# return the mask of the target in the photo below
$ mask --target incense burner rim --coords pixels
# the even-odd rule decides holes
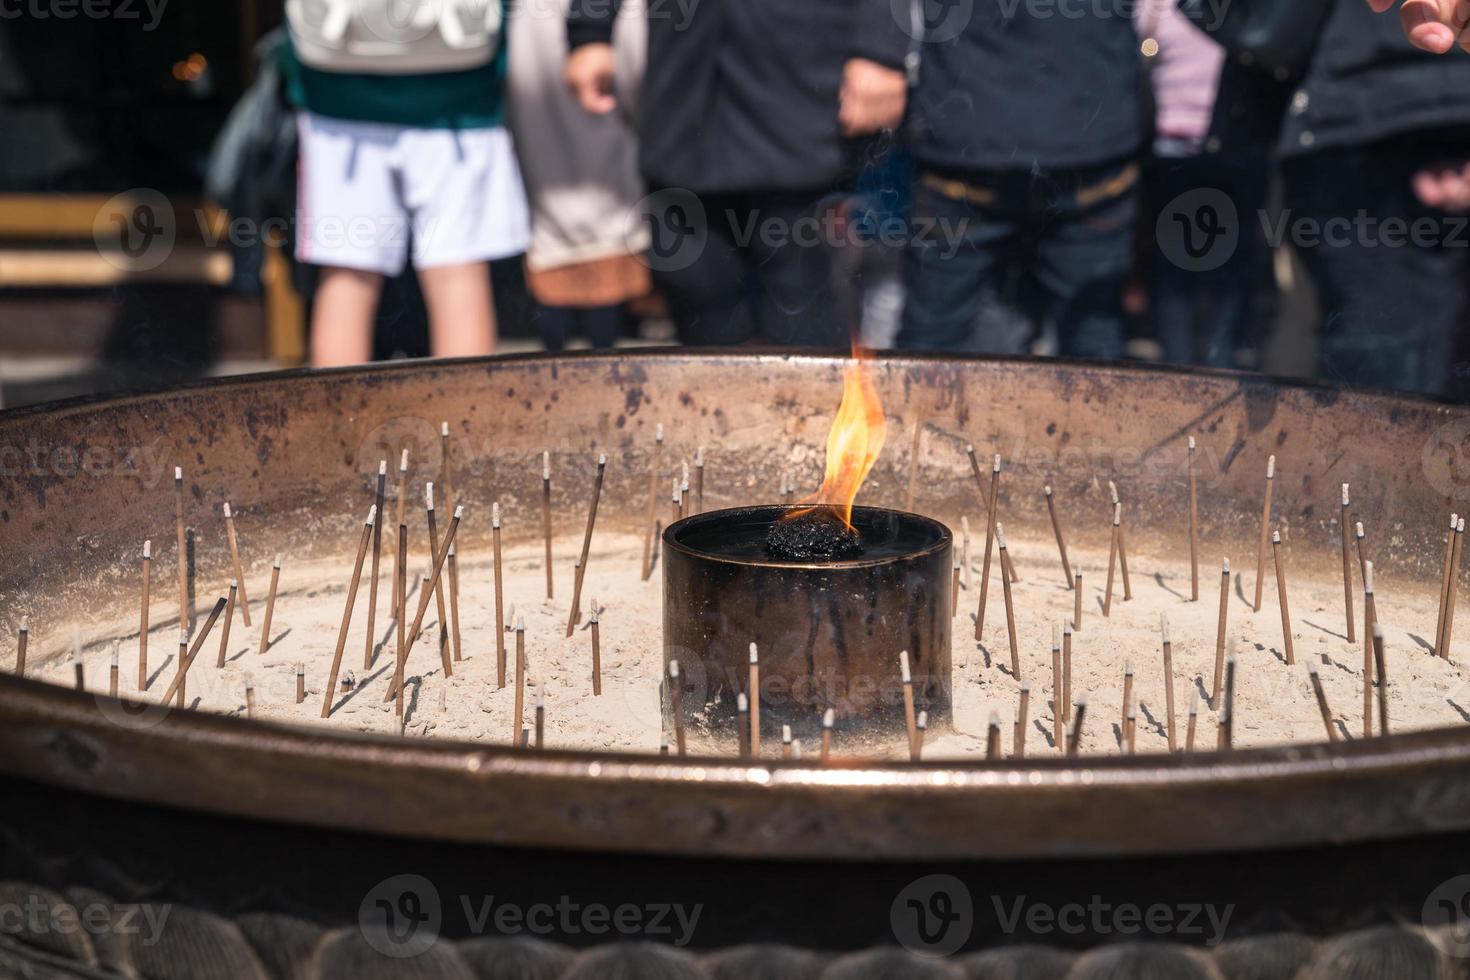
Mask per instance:
[[[719,520],[731,520],[746,515],[783,515],[806,508],[802,505],[758,504],[709,511],[681,519],[665,528],[662,537],[663,544],[668,549],[699,561],[751,568],[766,568],[790,570],[833,571],[855,570],[929,556],[953,545],[953,537],[947,526],[933,518],[899,509],[860,505],[853,508],[853,514],[890,514],[931,531],[936,539],[920,547],[890,555],[821,561],[799,561],[716,554],[691,547],[680,540],[680,535],[697,526]]]

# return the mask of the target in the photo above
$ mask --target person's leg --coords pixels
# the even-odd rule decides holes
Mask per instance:
[[[1183,269],[1154,243],[1148,278],[1149,298],[1149,314],[1155,337],[1162,348],[1162,360],[1167,363],[1184,365],[1196,363],[1195,299],[1203,285],[1200,275]],[[1179,196],[1197,188],[1211,185],[1201,183],[1196,157],[1157,158],[1145,171],[1149,182],[1147,197],[1160,209]]]
[[[645,256],[652,270],[654,283],[665,297],[681,343],[693,346],[729,346],[745,343],[755,334],[756,326],[748,299],[751,271],[732,241],[731,222],[736,206],[733,197],[712,195],[698,198],[686,191],[666,190],[649,196],[650,213],[647,217],[653,243]]]
[[[751,234],[745,250],[755,270],[759,333],[764,342],[781,346],[848,347],[850,326],[844,323],[833,287],[834,229],[838,228],[837,200],[825,190],[809,192],[750,193],[737,216],[737,226]],[[846,316],[857,316],[855,308]]]
[[[622,305],[587,308],[581,311],[585,334],[589,343],[593,348],[602,349],[614,347],[621,337],[626,316],[626,308]]]
[[[899,349],[965,351],[974,350],[978,343],[994,352],[1018,353],[1022,351],[994,351],[1000,340],[995,336],[977,336],[976,320],[983,301],[999,295],[999,258],[1011,239],[1014,226],[999,212],[1001,189],[994,187],[984,191],[993,197],[979,204],[957,195],[958,184],[941,186],[921,174],[915,184],[909,220],[909,241],[905,263],[905,306],[896,345]],[[977,183],[970,191],[982,191]]]
[[[334,267],[323,267],[320,272],[312,309],[310,349],[312,367],[323,368],[367,363],[372,359],[372,329],[377,305],[383,284],[383,276],[377,273]]]
[[[484,356],[494,352],[497,345],[497,332],[488,264],[483,261],[420,269],[419,276],[429,317],[432,356],[439,358]]]
[[[1044,215],[1036,216],[1044,225],[1037,252],[1037,279],[1054,297],[1060,355],[1113,360],[1123,356],[1122,288],[1132,264],[1132,235],[1137,212],[1137,166],[1132,161],[1056,176],[1057,189]]]
[[[534,320],[546,351],[559,352],[565,349],[568,340],[573,334],[579,311],[573,308],[548,306],[537,304],[534,315]]]

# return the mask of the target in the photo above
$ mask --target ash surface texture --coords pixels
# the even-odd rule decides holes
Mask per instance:
[[[769,555],[780,560],[795,561],[832,561],[860,556],[863,552],[860,536],[856,530],[847,526],[829,510],[820,508],[772,524],[766,539],[766,548]]]

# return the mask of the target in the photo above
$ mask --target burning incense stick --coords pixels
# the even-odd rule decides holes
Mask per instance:
[[[1163,676],[1166,698],[1167,740],[1170,753],[1177,752],[1175,696],[1173,677],[1172,650],[1167,615],[1161,613],[1160,623],[1163,666]]]
[[[183,476],[181,467],[175,467],[175,499],[178,564],[179,616],[180,627],[187,627],[192,619],[188,598],[187,563],[187,548],[184,515]]]
[[[1063,695],[1061,707],[1064,721],[1070,721],[1072,700],[1072,655],[1073,637],[1070,625],[1064,622],[1063,627],[1062,659]]]
[[[537,750],[544,750],[544,742],[545,704],[544,688],[538,686],[535,703],[535,740],[534,745]]]
[[[1307,665],[1310,684],[1312,688],[1329,742],[1334,742],[1339,739],[1334,725],[1332,716],[1316,664],[1309,661]]]
[[[681,679],[677,660],[669,660],[668,671],[673,711],[677,752],[682,758],[686,753],[685,726],[683,704],[683,683]],[[790,738],[790,727],[784,727],[784,740],[789,746]]]
[[[26,661],[29,631],[28,624],[28,617],[22,617],[20,624],[18,639],[16,668],[15,672],[17,677],[24,677],[26,672]],[[146,660],[145,662],[144,670],[146,670]]]
[[[986,543],[981,576],[980,591],[976,618],[975,637],[977,642],[983,640],[983,631],[987,600],[996,518],[1001,460],[1000,454],[995,454],[993,464],[987,507]]]
[[[1127,719],[1133,711],[1133,694],[1134,672],[1131,660],[1125,662],[1122,709],[1119,728],[1121,745],[1126,735]]]
[[[1365,635],[1363,677],[1363,733],[1365,738],[1372,737],[1373,699],[1372,689],[1374,670],[1373,637],[1376,624],[1376,609],[1373,586],[1373,561],[1367,561],[1364,567],[1363,585],[1364,593],[1364,623]]]
[[[696,451],[695,464],[695,497],[693,514],[697,515],[704,512],[704,496],[705,450],[704,446],[699,446]]]
[[[1074,569],[1074,612],[1072,624],[1074,630],[1078,632],[1082,631],[1083,601],[1083,572],[1080,565]]]
[[[114,641],[111,652],[109,672],[109,696],[114,698],[118,696],[120,665],[120,654],[118,642]]]
[[[330,716],[332,701],[335,694],[354,606],[362,575],[363,567],[377,515],[375,504],[371,509],[364,525],[340,625],[338,640],[324,696],[321,717],[326,719]]]
[[[1020,680],[1021,672],[1014,612],[1012,586],[1010,579],[1002,575],[1002,581],[1007,622],[1009,648],[1011,657],[1011,664],[1013,676]],[[996,530],[999,552],[1003,559],[1007,552],[1006,540],[1004,535],[1003,526],[997,523]]]
[[[1030,687],[1029,682],[1023,682],[1021,686],[1013,739],[1014,753],[1017,758],[1024,758],[1026,751],[1027,727],[1029,707]]]
[[[592,493],[584,539],[575,577],[572,605],[566,632],[567,638],[572,635],[580,614],[581,591],[589,557],[591,541],[595,524],[607,461],[606,453],[599,455]],[[644,574],[645,581],[649,575]]]
[[[1001,731],[1000,720],[998,712],[992,710],[990,714],[987,729],[987,752],[986,757],[988,761],[1000,760],[1002,751],[1001,742]]]
[[[451,547],[448,552],[447,563],[449,586],[450,619],[453,644],[454,661],[458,662],[462,660],[461,647],[461,637],[458,594],[458,576],[456,554],[455,548]]]
[[[1453,536],[1454,544],[1452,556],[1451,573],[1445,622],[1445,631],[1443,644],[1444,658],[1449,661],[1451,652],[1454,621],[1456,609],[1459,574],[1459,568],[1461,563],[1465,525],[1465,520],[1462,516],[1458,521],[1455,535]]]
[[[375,493],[375,505],[380,518],[374,525],[372,548],[372,558],[369,582],[369,596],[363,660],[363,668],[365,672],[371,669],[373,661],[374,643],[381,563],[382,539],[383,535],[382,526],[385,522],[385,512],[387,460],[380,460]]]
[[[551,475],[549,451],[543,451],[542,458],[542,516],[544,543],[544,557],[546,588],[546,596],[548,600],[554,599],[554,583],[551,510]]]
[[[600,663],[601,659],[600,640],[599,610],[596,598],[591,598],[589,616],[592,653],[592,690],[594,696],[601,696],[601,676]]]
[[[1053,676],[1053,736],[1055,744],[1060,747],[1063,743],[1065,714],[1065,698],[1061,646],[1057,636],[1057,630],[1054,624],[1052,646]]]
[[[524,721],[524,692],[526,665],[525,630],[523,616],[518,615],[514,624],[515,644],[515,659],[514,712],[512,730],[512,744]]]
[[[1225,558],[1222,563],[1219,612],[1218,617],[1214,680],[1210,699],[1212,708],[1218,711],[1220,706],[1220,698],[1226,648],[1226,632],[1228,616],[1228,606],[1230,575],[1229,559]]]
[[[1455,532],[1457,526],[1458,514],[1452,513],[1449,520],[1449,526],[1445,539],[1445,552],[1442,565],[1441,584],[1434,648],[1436,654],[1447,659],[1447,651],[1444,644],[1444,632],[1450,585]],[[1365,630],[1371,631],[1366,623]]]
[[[215,623],[223,612],[227,604],[226,597],[220,597],[217,601],[191,646],[181,642],[180,668],[176,673],[174,679],[161,698],[161,704],[166,705],[176,699],[179,706],[184,707],[185,687],[185,679],[188,671],[208,637]]]
[[[915,726],[915,739],[916,749],[914,761],[920,761],[922,758],[922,754],[928,723],[928,711],[919,711]]]
[[[1237,661],[1233,652],[1228,656],[1226,665],[1224,699],[1218,729],[1218,750],[1223,751],[1233,751],[1233,720],[1236,665]]]
[[[305,663],[298,663],[295,668],[296,678],[296,704],[300,704],[304,702],[306,696],[305,667]]]
[[[1272,503],[1276,458],[1274,454],[1268,457],[1266,472],[1263,509],[1258,548],[1258,560],[1253,607],[1253,612],[1259,612],[1261,607],[1268,536],[1271,521]]]
[[[148,642],[149,636],[151,569],[152,563],[151,540],[145,540],[143,548],[142,563],[142,578],[138,667],[138,691],[146,690],[148,683]],[[19,673],[23,675],[23,661]]]
[[[1341,486],[1341,534],[1344,604],[1347,642],[1356,643],[1353,603],[1353,579],[1350,552],[1351,542],[1350,501],[1350,485],[1344,482]]]
[[[642,580],[647,581],[651,575],[653,543],[657,525],[658,476],[661,465],[664,436],[663,424],[659,423],[656,427],[655,448],[650,462],[649,479],[649,498],[643,547],[642,570]]]
[[[1063,570],[1065,583],[1068,589],[1073,588],[1073,578],[1065,544],[1063,533],[1061,529],[1054,501],[1053,489],[1051,485],[1045,485],[1044,491],[1051,522],[1053,528]]]
[[[438,643],[443,673],[446,678],[453,676],[449,639],[449,623],[445,599],[445,590],[442,583],[436,582],[433,591],[438,617]],[[426,484],[426,513],[431,557],[437,554],[439,546],[433,489],[435,485],[431,482]]]
[[[1066,753],[1068,757],[1074,757],[1078,754],[1087,706],[1087,699],[1085,695],[1076,703],[1075,718],[1068,736],[1066,746]]]
[[[1114,584],[1115,570],[1119,553],[1121,518],[1121,504],[1114,504],[1110,541],[1110,550],[1106,580],[1106,586],[1103,609],[1104,618],[1110,617],[1110,610]]]
[[[409,484],[409,449],[402,449],[399,468],[399,478],[396,497],[396,514],[394,526],[401,527],[405,525],[405,510]],[[403,593],[403,583],[406,583],[406,575],[399,566],[395,565],[393,604],[395,615],[401,616],[406,605]]]
[[[1196,440],[1191,435],[1188,439],[1189,528],[1189,547],[1191,567],[1191,601],[1199,601],[1197,482],[1195,465],[1196,449]]]
[[[822,732],[820,756],[820,761],[824,764],[829,762],[833,740],[833,732],[835,721],[835,709],[828,708],[824,711],[822,723]]]
[[[1379,735],[1384,736],[1390,735],[1388,700],[1388,681],[1386,671],[1383,630],[1381,624],[1375,621],[1373,628],[1373,646],[1378,688],[1377,696],[1379,712]]]
[[[1199,696],[1197,688],[1192,695],[1188,716],[1185,752],[1191,754],[1194,750],[1197,727]]]
[[[506,686],[507,664],[507,652],[505,642],[506,623],[504,599],[501,528],[501,504],[497,501],[492,503],[492,529],[493,575],[495,598],[495,629],[497,660],[497,689],[502,689]]]
[[[758,650],[756,644],[752,642],[749,647],[749,679],[748,686],[749,708],[749,737],[752,756],[758,759],[761,755],[761,733],[760,716],[761,694]]]
[[[1278,595],[1282,625],[1285,662],[1289,665],[1295,664],[1293,648],[1292,632],[1286,586],[1281,555],[1281,537],[1279,531],[1272,531],[1272,549],[1278,589]]]
[[[238,588],[238,583],[232,579],[230,583],[224,622],[222,628],[221,640],[217,657],[217,668],[225,667],[229,639]]]
[[[236,527],[230,502],[225,502],[222,507],[226,526],[227,541],[238,587],[238,605],[241,615],[242,623],[248,630],[251,626],[248,595],[239,550]]]
[[[1115,508],[1115,514],[1118,525],[1118,555],[1124,593],[1123,601],[1132,601],[1131,583],[1126,546],[1126,533],[1121,520],[1121,502],[1116,485],[1113,481],[1109,481],[1110,494]]]
[[[908,650],[900,652],[900,676],[902,688],[906,725],[908,730],[910,755],[910,760],[915,762],[919,759],[916,725],[915,707],[912,678]]]
[[[783,724],[781,728],[782,758],[789,760],[792,756],[792,733],[789,725]]]
[[[273,612],[277,594],[281,567],[282,556],[277,554],[273,563],[270,584],[265,611],[258,655],[264,655],[270,644],[270,636]]]
[[[750,740],[749,701],[745,693],[737,693],[737,716],[736,727],[739,758],[745,759],[750,757]]]

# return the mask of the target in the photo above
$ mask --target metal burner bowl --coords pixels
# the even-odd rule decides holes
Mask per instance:
[[[77,901],[87,893],[172,902],[252,943],[261,958],[294,956],[296,931],[257,932],[265,914],[346,937],[382,882],[412,873],[436,887],[444,936],[470,934],[458,897],[492,892],[503,901],[703,902],[698,944],[715,947],[760,938],[840,951],[895,936],[897,898],[912,882],[940,872],[968,884],[977,918],[992,923],[991,895],[1057,908],[1071,902],[1230,902],[1245,934],[1285,927],[1315,934],[1418,918],[1434,888],[1466,870],[1457,857],[1470,849],[1470,728],[1219,755],[972,762],[791,762],[523,750],[443,739],[406,739],[176,711],[132,725],[110,700],[0,675],[0,882],[24,881]],[[257,540],[303,559],[349,561],[385,447],[415,440],[422,479],[435,478],[439,419],[455,424],[457,495],[471,504],[461,550],[487,547],[489,500],[535,514],[540,502],[540,453],[549,446],[558,474],[590,473],[597,451],[610,456],[599,528],[642,530],[655,423],[664,422],[673,459],[707,446],[706,510],[765,501],[795,459],[813,487],[844,367],[840,356],[686,350],[416,364],[238,379],[155,394],[0,413],[0,650],[11,651],[21,615],[39,632],[136,615],[137,557],[143,539],[173,541],[172,466],[185,468],[187,522],[208,528],[226,498]],[[1352,482],[1356,504],[1386,528],[1376,558],[1436,589],[1443,517],[1470,489],[1453,461],[1470,427],[1470,412],[1429,402],[1236,376],[1048,361],[880,356],[873,368],[893,433],[925,432],[918,470],[910,477],[906,439],[894,439],[861,498],[956,525],[960,513],[983,514],[963,448],[1003,451],[1016,495],[1002,502],[1011,536],[1051,534],[1040,486],[1081,501],[1119,473],[1142,509],[1128,533],[1132,553],[1185,554],[1184,440],[1200,438],[1202,539],[1253,552],[1265,455],[1283,454],[1276,507],[1292,517],[1299,565],[1332,570],[1336,484]],[[1035,933],[1024,921],[1012,930],[976,925],[970,947],[1026,941],[1083,948],[1118,935]],[[558,478],[555,521],[575,528],[586,518],[586,484]],[[217,543],[199,550],[200,580],[227,581],[227,551]],[[666,562],[703,589],[675,529]],[[528,520],[506,530],[511,537],[539,533]],[[551,935],[583,947],[607,937]],[[1077,520],[1106,521],[1103,503]]]

